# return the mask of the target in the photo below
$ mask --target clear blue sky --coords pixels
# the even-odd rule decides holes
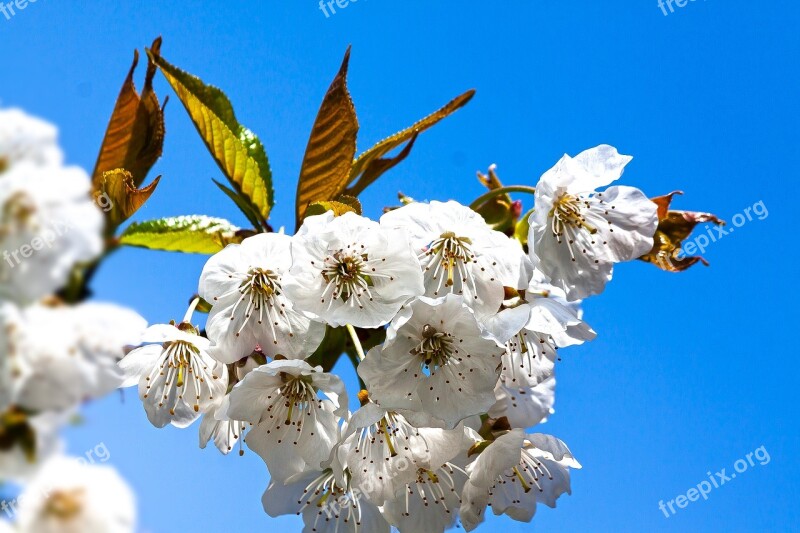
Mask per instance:
[[[784,530],[800,528],[798,449],[797,325],[790,317],[797,294],[798,71],[800,5],[792,1],[697,0],[665,16],[655,1],[452,2],[360,0],[327,19],[314,0],[197,2],[120,2],[39,0],[7,21],[0,14],[0,99],[58,123],[69,160],[90,169],[133,51],[164,35],[164,57],[228,91],[241,121],[260,135],[272,160],[279,203],[273,222],[290,225],[296,178],[314,115],[347,45],[353,44],[350,84],[362,124],[361,149],[404,126],[470,87],[479,93],[466,109],[421,138],[410,159],[364,196],[373,216],[401,190],[417,198],[470,200],[482,191],[473,174],[495,162],[506,183],[532,183],[562,155],[606,142],[635,157],[623,179],[653,195],[684,189],[678,208],[709,209],[727,219],[762,200],[770,212],[766,220],[749,222],[706,250],[712,266],[672,276],[643,263],[622,265],[605,294],[586,303],[587,318],[600,334],[596,343],[561,354],[556,414],[541,430],[565,439],[585,467],[573,477],[573,496],[562,498],[556,511],[542,507],[534,522],[539,531]],[[296,530],[297,519],[269,520],[258,501],[267,483],[266,470],[252,452],[242,459],[197,450],[196,427],[184,432],[151,429],[132,390],[121,405],[117,395],[86,409],[87,425],[70,433],[70,448],[76,455],[104,441],[115,464],[139,492],[143,531]],[[125,250],[106,264],[94,285],[99,297],[126,302],[154,323],[181,317],[204,258]],[[139,218],[198,213],[241,219],[210,181],[220,176],[176,99],[167,108],[167,150],[154,172],[165,176],[158,191]],[[667,520],[657,506],[703,481],[763,444],[772,461],[750,469]],[[528,531],[530,526],[492,519],[487,530]],[[160,97],[170,93],[162,79],[157,82]]]

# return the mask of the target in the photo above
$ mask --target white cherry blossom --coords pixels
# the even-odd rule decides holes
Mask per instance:
[[[200,448],[205,449],[209,442],[213,441],[218,450],[225,455],[231,453],[238,442],[239,444],[239,455],[244,455],[244,451],[242,445],[244,435],[248,428],[248,424],[245,422],[227,419],[226,413],[227,409],[227,395],[223,400],[209,408],[204,412],[199,431]]]
[[[90,196],[90,179],[84,171],[76,167],[43,167],[27,162],[21,162],[4,172],[0,181],[0,249],[2,253],[0,260],[0,300],[11,300],[24,305],[30,304],[50,295],[64,286],[72,269],[77,263],[90,261],[98,256],[102,250],[103,215]]]
[[[311,367],[307,362],[300,360],[275,360],[254,370],[233,388],[229,395],[226,415],[229,419],[245,421],[254,425],[245,439],[248,446],[265,461],[273,479],[282,482],[295,474],[311,470],[318,470],[323,461],[327,460],[339,437],[339,420],[347,416],[347,396],[343,382],[336,376],[323,372],[321,367]]]
[[[58,431],[68,422],[68,415],[52,412],[46,412],[39,414],[32,414],[17,407],[12,407],[0,413],[0,430],[11,432],[12,438],[0,446],[0,480],[23,484],[29,482],[49,459],[63,452],[64,445]]]
[[[442,202],[434,201],[428,204],[415,202],[385,214],[381,219],[381,226],[392,228],[402,228],[410,234],[414,250],[424,271],[425,295],[429,297],[441,297],[450,293],[464,296],[465,301],[480,315],[495,313],[499,309],[504,297],[503,286],[524,290],[530,278],[532,267],[518,242],[497,231],[492,230],[478,213],[454,201]]]
[[[488,332],[484,331],[462,296],[448,294],[444,299],[431,299],[423,297],[409,304],[390,325],[384,346],[372,348],[358,368],[358,373],[364,380],[375,402],[387,409],[405,409],[424,412],[444,422],[447,427],[453,428],[462,420],[472,415],[484,413],[495,401],[493,390],[498,378],[498,370],[503,350]]]
[[[199,291],[200,296],[213,305],[207,324],[207,333],[212,342],[211,355],[225,363],[232,363],[250,355],[258,346],[267,357],[273,358],[279,354],[290,359],[302,359],[310,355],[319,345],[325,333],[325,325],[311,320],[296,310],[292,302],[283,292],[283,278],[291,266],[291,236],[275,233],[257,235],[244,240],[240,245],[230,245],[208,261],[201,276]]]
[[[526,434],[520,429],[515,429],[491,442],[467,468],[469,479],[464,488],[460,513],[462,524],[467,531],[472,531],[484,520],[486,507],[490,505],[495,515],[505,514],[516,521],[530,522],[536,511],[537,503],[542,503],[550,507],[555,507],[557,498],[564,493],[571,494],[569,468],[581,468],[565,444],[552,436],[540,434]]]
[[[569,301],[600,293],[611,278],[614,263],[632,260],[650,251],[658,221],[656,205],[639,190],[631,187],[613,186],[600,193],[595,190],[617,180],[632,157],[619,154],[612,146],[602,145],[583,152],[574,158],[566,155],[551,169],[542,176],[536,188],[534,213],[530,216],[529,248],[534,265],[550,278],[551,282],[565,291]]]
[[[208,354],[210,342],[205,338],[200,336],[194,327],[185,322],[178,326],[172,325],[155,325],[147,329],[142,339],[145,345],[129,353],[119,364],[126,378],[121,387],[138,386],[139,394],[150,422],[159,429],[169,424],[181,428],[187,427],[200,417],[202,412],[224,396],[228,382],[227,368]]]
[[[20,109],[0,109],[0,172],[20,162],[28,162],[45,166],[61,166],[63,159],[63,154],[57,143],[58,132],[55,126],[38,118],[28,115]]]
[[[523,384],[515,387],[506,385],[502,379],[495,388],[496,403],[488,412],[489,417],[495,419],[506,417],[511,427],[524,428],[531,427],[546,421],[548,417],[554,413],[555,393],[556,378],[552,376],[535,386],[530,386]]]
[[[360,489],[351,483],[347,472],[337,473],[338,468],[330,468],[295,475],[284,484],[272,480],[262,499],[263,506],[268,515],[272,517],[293,514],[301,515],[304,523],[303,533],[389,533],[391,528],[382,515],[379,507],[369,501]]]
[[[559,289],[540,282],[533,282],[527,291],[506,303],[510,306],[499,313],[483,320],[484,324],[500,343],[504,343],[506,348],[501,373],[501,382],[509,389],[520,387],[532,388],[553,375],[558,349],[595,339],[596,333],[580,318],[581,312],[577,303],[567,303]]]
[[[455,526],[461,503],[461,494],[468,477],[463,469],[452,463],[448,462],[437,468],[416,470],[416,480],[401,488],[394,499],[387,501],[383,508],[385,518],[402,533],[440,533]]]
[[[426,472],[439,467],[458,454],[461,449],[468,447],[463,427],[450,430],[434,428],[417,428],[411,425],[401,412],[387,410],[369,401],[351,417],[341,447],[340,457],[350,472],[353,485],[359,487],[368,499],[379,506],[394,498],[397,491],[418,479],[420,468]]]
[[[27,486],[17,505],[17,520],[20,533],[135,533],[137,520],[135,496],[128,485],[112,467],[104,465],[88,465],[75,458],[57,457],[48,462],[42,469],[40,474]]]
[[[3,306],[0,312],[0,325],[8,340],[5,346],[0,345],[3,357],[11,366],[13,402],[21,406],[36,411],[58,410],[63,411],[77,407],[82,401],[101,397],[116,389],[122,383],[123,375],[117,364],[124,354],[124,346],[137,343],[146,326],[144,319],[134,312],[114,305],[91,303],[69,306],[58,303],[46,305],[39,304],[19,310],[11,305]]]
[[[334,327],[348,325],[365,328],[380,327],[391,321],[405,302],[423,293],[422,273],[405,231],[383,228],[377,223],[351,212],[335,217],[330,211],[322,215],[308,217],[292,242],[292,266],[284,287],[285,292],[298,308]]]

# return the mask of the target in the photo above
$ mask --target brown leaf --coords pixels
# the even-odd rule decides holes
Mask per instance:
[[[108,196],[110,203],[107,218],[111,227],[115,228],[135,214],[154,192],[160,180],[160,175],[149,185],[140,189],[135,184],[132,174],[124,169],[117,169],[103,173],[100,191]]]
[[[408,156],[418,135],[452,114],[464,106],[473,98],[475,91],[469,90],[451,101],[441,108],[407,128],[381,141],[358,157],[353,164],[349,180],[352,185],[347,193],[353,196],[357,196],[384,173],[396,165]],[[384,158],[385,155],[403,144],[407,143],[403,150],[395,158]]]
[[[349,46],[340,69],[333,81],[323,101],[315,121],[305,154],[298,185],[296,205],[297,223],[299,227],[309,205],[314,202],[330,200],[340,195],[347,185],[356,150],[356,139],[359,127],[354,106],[347,87],[347,76],[350,54]]]
[[[695,227],[701,223],[709,222],[719,225],[725,225],[724,221],[710,213],[668,210],[675,195],[682,195],[682,191],[675,191],[669,194],[651,199],[658,207],[658,215],[659,221],[654,240],[654,248],[640,259],[654,264],[663,270],[671,272],[681,272],[701,261],[706,267],[710,264],[703,258],[699,256],[688,256],[678,257],[683,241],[690,236]]]
[[[132,80],[140,55],[135,50],[133,63],[126,78],[117,100],[104,138],[93,174],[94,190],[98,190],[102,183],[104,173],[119,168],[123,168],[130,172],[135,188],[144,182],[147,174],[162,153],[165,130],[162,108],[151,84],[157,68],[149,61],[144,88],[140,97]],[[154,49],[160,48],[161,39],[157,38],[152,45]]]

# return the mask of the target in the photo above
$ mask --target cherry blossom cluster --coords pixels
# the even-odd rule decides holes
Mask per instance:
[[[351,211],[308,216],[294,236],[266,232],[229,246],[208,260],[199,282],[199,297],[211,306],[204,332],[192,323],[194,304],[181,323],[149,327],[142,346],[121,360],[126,386],[136,386],[152,425],[186,427],[202,417],[199,440],[204,448],[211,440],[225,454],[244,443],[265,461],[271,480],[262,501],[268,515],[300,514],[308,531],[433,532],[460,524],[470,532],[482,523],[488,509],[520,521],[531,521],[539,503],[553,508],[559,496],[570,491],[570,470],[581,467],[567,446],[554,436],[528,432],[553,412],[557,350],[593,339],[596,333],[582,320],[581,299],[602,292],[616,263],[632,260],[650,252],[658,221],[656,205],[636,188],[608,185],[620,178],[629,159],[610,146],[600,146],[573,157],[565,156],[538,180],[526,243],[491,228],[479,213],[454,201],[413,202],[386,213],[377,222]],[[357,394],[361,407],[352,413],[344,381],[327,369],[337,332],[344,332],[363,388]]]
[[[117,364],[125,354],[124,346],[137,344],[147,324],[136,312],[114,305],[95,302],[66,304],[60,293],[67,284],[76,264],[94,261],[103,251],[103,213],[92,198],[90,177],[81,169],[64,165],[55,127],[18,110],[0,110],[0,312],[0,483],[15,483],[27,487],[16,506],[5,505],[0,518],[0,532],[12,527],[1,519],[18,518],[14,531],[23,533],[49,531],[101,531],[127,533],[135,529],[135,506],[128,487],[111,468],[78,467],[74,461],[64,457],[59,432],[83,402],[106,395],[121,386],[123,375]],[[64,488],[43,493],[37,487]],[[107,494],[100,502],[92,495]]]

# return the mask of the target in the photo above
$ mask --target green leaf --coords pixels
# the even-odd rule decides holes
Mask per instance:
[[[242,242],[238,227],[223,219],[195,215],[167,218],[135,223],[128,227],[120,237],[120,244],[164,251],[204,254],[214,254],[225,248],[228,244]]]
[[[315,202],[309,206],[306,212],[306,216],[321,215],[331,210],[336,217],[340,216],[348,212],[357,212],[351,206],[335,201],[328,202]]]
[[[358,157],[353,164],[349,175],[348,184],[353,184],[346,193],[352,196],[357,196],[384,173],[389,170],[401,161],[409,154],[418,134],[430,128],[468,103],[475,94],[475,90],[470,90],[454,99],[443,107],[409,127],[381,141]],[[393,158],[384,158],[385,155],[407,142],[403,151],[397,156]]]
[[[260,215],[254,210],[253,206],[233,190],[227,187],[223,184],[213,179],[212,180],[216,186],[235,203],[240,210],[254,227],[257,228],[261,226]]]
[[[348,184],[351,166],[356,152],[356,138],[359,127],[354,106],[347,87],[347,75],[351,48],[348,48],[340,69],[329,88],[316,118],[305,154],[298,184],[296,203],[297,226],[300,225],[309,205],[316,202],[333,200],[340,195]]]
[[[148,51],[149,58],[157,65],[180,99],[190,116],[207,148],[238,195],[259,218],[260,226],[265,227],[274,201],[271,170],[264,147],[256,135],[238,122],[229,99],[220,89],[206,84],[198,78],[175,67],[162,58],[156,48]]]

